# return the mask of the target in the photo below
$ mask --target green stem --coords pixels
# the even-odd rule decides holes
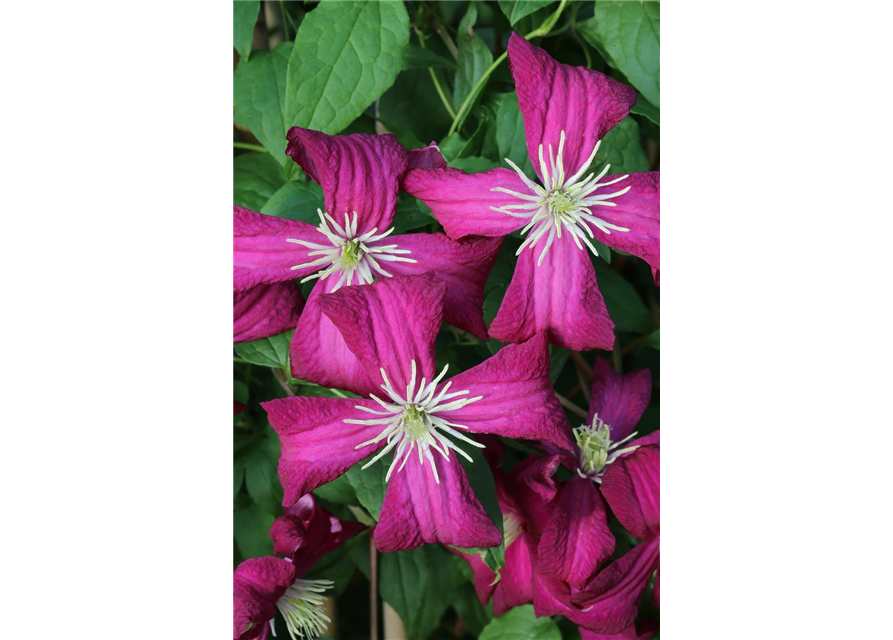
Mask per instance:
[[[456,114],[450,102],[447,98],[433,68],[429,67],[428,71],[438,94],[447,111],[451,118],[455,118]],[[416,29],[416,34],[418,38],[420,46],[424,51],[425,48],[424,39],[420,30]]]
[[[489,67],[475,85],[460,107],[453,121],[449,130],[448,135],[453,134],[463,124],[471,105],[476,98],[478,92],[492,73],[501,63],[507,56],[507,52],[503,52]],[[538,28],[524,36],[527,40],[548,34],[559,18],[568,0],[562,0],[555,12]]]
[[[246,143],[238,142],[233,141],[233,147],[239,149],[243,149],[260,152],[268,153],[268,150],[263,146]]]
[[[285,8],[283,0],[279,0],[279,4],[280,8],[282,23],[284,34],[284,39],[289,41],[289,34],[287,20],[286,16],[287,12]]]

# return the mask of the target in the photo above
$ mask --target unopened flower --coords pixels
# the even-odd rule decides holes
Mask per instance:
[[[490,335],[502,341],[521,342],[537,332],[546,331],[550,342],[578,351],[614,347],[614,327],[597,286],[595,272],[588,252],[598,253],[592,239],[645,260],[651,265],[655,281],[659,283],[659,172],[608,176],[609,165],[598,173],[590,170],[604,135],[627,115],[636,98],[635,90],[596,71],[562,64],[514,33],[508,43],[508,56],[524,121],[527,148],[538,182],[507,160],[512,170],[502,168],[471,175],[456,169],[419,169],[408,172],[402,188],[426,202],[452,239],[470,235],[503,236],[519,229],[526,237],[518,251],[519,257],[514,275],[498,313],[490,327]]]

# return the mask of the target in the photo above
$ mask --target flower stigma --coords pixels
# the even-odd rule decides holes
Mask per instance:
[[[297,579],[287,590],[276,604],[285,619],[290,637],[294,640],[318,637],[326,630],[331,620],[322,610],[324,598],[321,594],[333,586],[334,582],[327,580],[307,580]],[[271,622],[271,629],[275,638],[276,634]]]
[[[428,461],[437,485],[439,479],[432,451],[439,453],[444,459],[449,460],[451,448],[471,462],[472,458],[458,447],[446,434],[480,449],[485,447],[456,430],[469,428],[445,419],[441,414],[459,409],[479,400],[484,397],[460,398],[469,394],[468,390],[449,392],[452,381],[448,381],[438,392],[437,386],[449,369],[447,364],[438,376],[428,384],[423,376],[416,387],[417,377],[416,363],[414,358],[411,362],[411,378],[403,396],[393,387],[383,368],[380,371],[384,382],[381,386],[390,401],[383,400],[373,394],[369,396],[381,406],[380,410],[358,405],[355,408],[381,417],[366,420],[344,419],[345,423],[364,425],[383,425],[384,429],[378,436],[354,447],[358,449],[386,440],[385,447],[361,468],[367,468],[396,448],[393,459],[386,476],[387,483],[399,461],[398,473],[403,468],[413,452],[417,450],[419,463],[423,466]]]
[[[545,236],[545,245],[537,261],[537,266],[541,265],[546,254],[556,238],[561,238],[563,231],[569,233],[578,248],[585,251],[581,241],[597,256],[598,252],[589,239],[595,239],[592,226],[609,235],[612,231],[629,232],[628,228],[616,226],[593,214],[593,208],[597,206],[615,207],[616,203],[609,200],[629,192],[631,185],[613,193],[595,194],[597,189],[620,182],[630,176],[622,175],[605,182],[599,182],[611,167],[608,163],[597,176],[593,173],[580,180],[593,162],[601,142],[597,142],[589,157],[575,174],[568,178],[565,173],[563,158],[565,133],[562,129],[557,156],[553,155],[552,145],[548,144],[549,164],[545,162],[543,145],[539,144],[538,157],[544,186],[540,186],[526,176],[520,168],[509,159],[505,159],[532,193],[521,193],[501,187],[494,187],[491,191],[503,192],[521,199],[523,203],[489,208],[495,211],[519,218],[529,219],[528,223],[521,231],[522,235],[531,232],[516,252],[517,256],[526,248],[533,248]]]
[[[393,277],[383,269],[380,262],[401,262],[416,263],[415,259],[404,257],[412,251],[399,249],[397,244],[378,244],[394,231],[394,227],[381,234],[377,234],[377,227],[357,236],[358,218],[357,212],[353,212],[353,220],[346,212],[343,228],[329,214],[317,209],[321,224],[316,228],[329,241],[330,245],[325,245],[298,239],[287,238],[287,242],[294,243],[311,249],[307,257],[314,257],[311,261],[293,266],[292,270],[302,269],[310,267],[320,267],[320,270],[302,279],[302,283],[317,278],[323,280],[335,273],[340,273],[340,277],[331,291],[334,292],[344,285],[351,286],[355,278],[358,284],[367,284],[373,282],[376,277]]]
[[[591,425],[583,425],[574,429],[573,434],[580,451],[577,473],[582,477],[591,479],[600,485],[602,476],[607,466],[624,454],[635,450],[639,446],[634,446],[618,449],[623,444],[627,442],[635,436],[636,432],[617,442],[611,443],[610,433],[611,427],[603,422],[596,412]]]

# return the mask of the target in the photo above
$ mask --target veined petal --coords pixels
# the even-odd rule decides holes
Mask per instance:
[[[233,638],[237,640],[247,640],[258,638],[266,629],[269,621],[274,618],[276,604],[296,578],[294,565],[283,559],[270,556],[246,560],[237,567],[233,575],[234,618],[233,623]]]
[[[357,233],[362,234],[376,227],[380,230],[387,229],[393,221],[400,179],[408,167],[407,152],[393,135],[350,134],[332,136],[316,131],[293,126],[287,134],[288,144],[286,151],[307,174],[323,188],[327,212],[338,222],[342,221],[345,213],[358,212]]]
[[[407,257],[414,259],[416,263],[394,262],[388,266],[393,275],[418,275],[430,271],[446,283],[446,294],[444,306],[444,317],[447,322],[486,341],[487,333],[483,317],[484,286],[494,264],[502,242],[502,238],[490,238],[472,237],[457,241],[449,239],[446,235],[420,233],[394,237],[394,241],[399,248],[412,251]]]
[[[422,168],[444,168],[448,165],[445,159],[444,159],[436,142],[432,141],[428,146],[415,149],[408,150],[408,165],[407,170]]]
[[[551,385],[549,356],[545,335],[538,334],[525,343],[506,346],[485,362],[451,378],[453,388],[467,390],[470,397],[483,396],[481,400],[444,414],[449,420],[467,426],[470,432],[488,433],[514,438],[548,441],[565,450],[571,450],[573,445],[569,424]]]
[[[648,625],[648,619],[642,624],[641,634],[637,629],[635,624],[632,624],[621,632],[616,634],[602,634],[580,627],[581,640],[652,640],[657,635],[657,630],[650,628],[656,625]]]
[[[344,419],[365,420],[369,414],[354,408],[358,405],[369,407],[377,406],[373,400],[308,397],[295,396],[262,403],[271,425],[279,435],[281,443],[281,453],[278,470],[284,493],[283,505],[290,506],[297,502],[303,495],[343,474],[348,468],[381,448],[386,443],[382,441],[356,450],[357,445],[372,439],[381,432],[380,426],[345,423]]]
[[[418,378],[433,379],[435,374],[434,343],[442,322],[446,284],[432,273],[419,276],[398,276],[366,285],[343,288],[334,293],[321,297],[319,303],[325,313],[339,330],[349,348],[361,365],[376,381],[376,388],[381,382],[379,369],[383,367],[395,389],[405,389],[411,378],[411,361],[416,361]]]
[[[659,536],[638,545],[600,571],[587,586],[585,590],[572,595],[571,600],[574,606],[582,610],[568,616],[576,623],[589,629],[602,633],[618,633],[630,625],[635,620],[641,600],[651,576],[659,564],[659,546],[660,540]]]
[[[319,301],[336,286],[340,276],[336,273],[315,285],[308,299],[290,344],[290,364],[293,378],[305,380],[327,387],[345,389],[364,396],[378,389],[380,378],[377,369],[368,370],[362,366],[356,356],[350,349],[339,331],[322,309]],[[356,287],[345,287],[350,290]]]
[[[637,449],[631,453],[616,460],[609,466],[602,479],[601,488],[602,494],[621,523],[632,535],[640,539],[647,540],[660,535],[660,449],[656,446],[645,446]]]
[[[610,224],[630,230],[625,232],[605,233],[592,224],[588,223],[596,239],[608,246],[636,256],[646,261],[651,266],[656,285],[659,284],[660,254],[660,172],[631,174],[616,186],[631,188],[628,192],[610,200],[617,206],[594,206],[590,207],[594,216]]]
[[[415,548],[423,544],[440,543],[468,548],[492,547],[501,544],[501,535],[475,495],[457,456],[452,456],[448,459],[436,454],[432,458],[437,469],[438,485],[427,463],[420,465],[414,453],[404,468],[393,474],[387,487],[379,521],[374,531],[376,547],[383,552]]]
[[[244,291],[257,285],[282,282],[306,276],[317,271],[321,267],[309,267],[293,270],[293,266],[311,262],[315,259],[309,256],[311,249],[296,243],[288,242],[288,238],[317,243],[326,241],[316,228],[306,223],[265,215],[233,205],[234,291]]]
[[[540,570],[543,574],[562,580],[575,587],[581,588],[613,553],[615,548],[615,540],[607,525],[607,510],[595,484],[587,478],[576,476],[566,483],[559,493],[549,521],[544,530],[538,546],[538,559]]]
[[[571,176],[576,173],[589,157],[597,141],[626,116],[636,100],[636,91],[631,87],[616,81],[597,71],[558,63],[542,49],[533,45],[517,34],[512,33],[507,47],[510,70],[515,81],[521,112],[523,116],[528,154],[539,175],[538,149],[540,145],[558,150],[562,130],[566,134],[563,157],[565,175]]]
[[[645,369],[625,374],[616,373],[609,362],[598,357],[595,362],[590,394],[587,424],[592,424],[595,412],[603,422],[610,426],[611,442],[618,442],[630,435],[650,402],[652,389],[651,372]]]
[[[528,218],[513,216],[493,209],[526,203],[517,197],[493,188],[501,188],[523,194],[535,195],[516,173],[508,169],[498,168],[482,173],[468,174],[458,169],[446,168],[442,169],[418,169],[408,172],[403,181],[403,189],[421,200],[432,209],[434,216],[443,226],[448,236],[455,239],[470,235],[503,236],[523,227],[528,222]]]
[[[614,342],[614,326],[597,285],[595,271],[587,251],[578,249],[570,238],[563,234],[561,238],[556,239],[538,267],[536,263],[540,255],[539,245],[532,250],[521,251],[513,276],[501,306],[489,329],[490,335],[504,342],[523,342],[538,332],[547,332],[549,342],[577,351],[596,349],[612,350]]]
[[[293,328],[297,325],[305,301],[295,282],[284,282],[268,285],[259,285],[245,291],[233,291],[233,343],[249,341],[271,336]]]

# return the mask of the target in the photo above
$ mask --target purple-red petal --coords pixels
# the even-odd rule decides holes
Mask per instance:
[[[587,423],[591,425],[596,412],[603,422],[610,426],[610,437],[613,442],[620,441],[630,435],[650,402],[652,388],[651,371],[644,369],[625,374],[617,373],[607,360],[596,358],[591,385]]]
[[[233,637],[237,640],[250,640],[259,637],[275,614],[275,605],[295,579],[295,568],[290,562],[276,557],[250,558],[239,565],[233,573],[233,590],[234,606]]]
[[[656,446],[644,446],[613,462],[606,471],[602,479],[601,488],[602,494],[621,523],[634,537],[646,540],[660,535],[660,449]]]
[[[233,342],[237,343],[265,338],[295,328],[298,323],[304,304],[304,300],[299,288],[295,282],[283,282],[267,285],[259,285],[245,291],[233,291]]]

